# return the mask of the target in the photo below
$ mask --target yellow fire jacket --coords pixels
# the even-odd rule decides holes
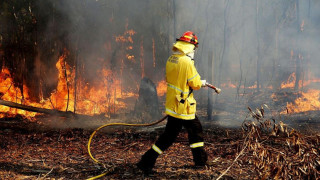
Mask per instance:
[[[166,75],[167,87],[166,102],[165,106],[166,108],[165,113],[171,116],[181,119],[188,120],[195,119],[196,107],[196,101],[191,90],[196,90],[200,89],[202,84],[200,76],[197,71],[194,65],[194,61],[189,57],[186,54],[193,51],[194,47],[192,44],[180,41],[174,44],[173,50],[180,53],[175,53],[170,56],[167,61],[166,66]]]

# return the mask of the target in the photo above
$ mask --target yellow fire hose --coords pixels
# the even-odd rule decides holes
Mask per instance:
[[[91,142],[94,136],[97,132],[103,128],[110,126],[138,126],[140,127],[145,126],[143,127],[151,126],[155,125],[163,121],[167,118],[167,115],[165,116],[159,120],[152,123],[146,124],[137,124],[119,123],[109,123],[101,126],[96,129],[91,135],[88,142],[88,147],[87,145],[88,152],[90,156],[93,161],[104,166],[104,164],[96,159],[95,159],[91,153],[90,146],[91,148]],[[88,180],[91,180],[99,178],[104,176],[109,173],[108,172],[108,171],[97,176],[89,178]]]

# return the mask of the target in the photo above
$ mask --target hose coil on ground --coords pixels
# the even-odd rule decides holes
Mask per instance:
[[[167,115],[165,116],[159,120],[152,123],[144,124],[138,124],[120,123],[110,123],[103,125],[99,127],[91,134],[89,139],[87,148],[88,152],[89,155],[92,160],[97,163],[101,165],[106,166],[101,162],[94,158],[91,152],[91,142],[95,134],[100,130],[106,127],[111,126],[130,126],[143,127],[152,126],[157,124],[163,121],[167,118]],[[89,178],[88,180],[91,180],[99,178],[104,176],[109,173],[108,172],[108,171],[106,172],[101,174],[97,176]]]

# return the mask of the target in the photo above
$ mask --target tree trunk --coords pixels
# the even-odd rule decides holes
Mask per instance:
[[[94,116],[87,115],[81,114],[76,114],[72,112],[68,111],[66,112],[53,109],[49,109],[41,108],[25,105],[20,104],[8,101],[0,100],[0,105],[8,106],[8,107],[20,109],[22,110],[34,112],[48,114],[53,116],[57,116],[62,117],[76,119],[81,120],[81,122],[85,121],[100,120],[107,119],[106,117],[98,115]]]
[[[134,116],[142,119],[143,122],[147,123],[146,119],[147,120],[150,119],[154,119],[160,117],[161,115],[159,107],[159,103],[156,86],[149,78],[145,77],[141,80],[141,81],[139,89],[139,96],[137,100],[136,101],[134,109]]]
[[[52,109],[47,109],[35,107],[32,106],[24,105],[9,101],[0,100],[0,105],[8,106],[8,107],[20,109],[28,111],[32,111],[33,112],[49,114],[59,116],[65,117],[69,117],[74,114],[70,112],[61,111]]]
[[[74,113],[76,113],[77,96],[77,86],[78,72],[77,73],[78,69],[78,63],[79,53],[77,48],[76,47],[75,56],[75,72],[74,87]]]
[[[260,0],[256,0],[256,23],[255,21],[256,27],[257,44],[257,81],[256,79],[257,83],[257,92],[260,92],[260,82],[261,68],[260,51],[259,29],[259,22],[258,24],[259,18],[259,5],[258,1]]]
[[[236,96],[236,100],[239,101],[240,99],[240,91],[243,79],[243,53],[242,53],[244,50],[244,46],[241,46],[241,48],[239,54],[239,64],[240,76],[239,83],[236,89],[237,93]],[[244,40],[245,34],[245,28],[242,28],[241,44],[245,44]],[[244,13],[245,11],[244,6],[245,8],[244,4],[244,0],[242,0],[241,6],[242,12],[241,11],[242,15],[242,18],[243,16],[244,18]],[[245,22],[245,21],[243,17],[242,19],[242,27],[246,27],[244,26]]]
[[[229,3],[229,0],[226,0],[226,4],[224,12],[224,32],[223,47],[221,56],[219,66],[219,71],[218,75],[217,86],[220,87],[221,83],[222,70],[223,66],[223,62],[225,58],[226,54],[226,46],[228,42],[227,43],[228,29],[228,23],[227,19]]]
[[[224,31],[223,46],[221,55],[219,65],[218,73],[217,86],[220,87],[221,85],[221,80],[223,65],[224,59],[225,61],[226,53],[226,47],[228,43],[228,39],[227,38],[229,33],[228,32],[228,14],[229,4],[229,0],[226,0],[226,4],[224,12]],[[218,98],[218,96],[217,95],[215,101],[217,104]]]
[[[311,0],[309,0],[308,9],[308,18],[310,18],[311,12]]]
[[[214,63],[213,52],[210,52],[209,50],[208,59],[208,81],[211,82],[212,82],[214,78],[213,75]],[[207,112],[208,120],[212,120],[212,116],[213,102],[213,93],[212,89],[208,88],[207,87],[208,91],[208,97]]]
[[[69,97],[70,93],[69,86],[68,78],[67,75],[68,77],[67,72],[67,65],[66,67],[67,64],[65,60],[64,59],[64,64],[63,62],[64,67],[62,68],[64,68],[65,76],[66,85],[67,91],[67,101],[66,110],[64,111],[68,111],[69,101]]]
[[[173,18],[173,37],[176,37],[176,13],[175,15],[176,9],[176,4],[175,0],[172,0],[172,4]]]
[[[296,78],[295,83],[294,90],[298,90],[301,78],[301,61],[302,55],[300,51],[299,44],[301,40],[301,36],[302,30],[300,24],[300,15],[299,4],[299,0],[296,0],[296,4],[297,18],[297,26],[298,32],[296,44],[297,44],[297,50],[296,62],[296,68],[295,72]]]

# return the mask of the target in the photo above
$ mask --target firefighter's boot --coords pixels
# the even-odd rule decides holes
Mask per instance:
[[[207,154],[204,149],[203,147],[199,147],[197,148],[192,148],[193,160],[195,164],[195,167],[204,167],[206,165],[207,161]]]
[[[148,150],[142,157],[141,160],[137,163],[137,167],[144,172],[144,174],[148,175],[153,173],[153,171],[152,170],[155,164],[156,160],[159,155],[159,154],[152,149]]]

